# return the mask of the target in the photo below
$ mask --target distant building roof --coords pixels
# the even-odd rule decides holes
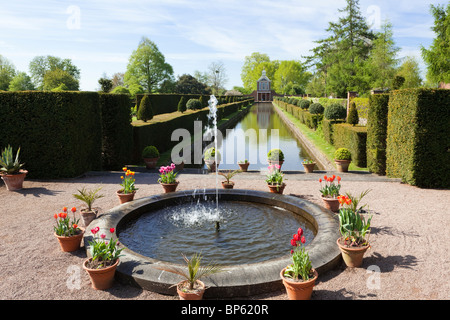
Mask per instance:
[[[263,81],[267,81],[271,82],[271,80],[266,76],[266,72],[263,68],[262,75],[258,80],[257,82]]]

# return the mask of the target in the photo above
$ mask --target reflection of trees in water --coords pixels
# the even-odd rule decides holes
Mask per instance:
[[[309,158],[300,143],[292,135],[290,131],[278,115],[273,108],[272,104],[266,103],[256,103],[249,112],[236,126],[232,132],[223,132],[224,143],[219,143],[219,150],[223,145],[224,149],[222,150],[226,155],[227,143],[234,143],[234,154],[236,158],[237,152],[243,152],[248,156],[254,153],[265,157],[265,155],[260,155],[262,149],[267,149],[271,147],[273,143],[273,139],[279,138],[279,145],[285,153],[285,157],[289,158],[292,165],[294,165],[297,170],[303,158]],[[278,135],[274,136],[276,133],[271,130],[278,130]],[[245,150],[240,151],[241,147]],[[236,159],[236,161],[244,159]],[[244,134],[247,131],[247,135]]]

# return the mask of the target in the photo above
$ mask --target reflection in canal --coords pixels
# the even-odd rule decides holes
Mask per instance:
[[[279,148],[284,152],[285,160],[282,169],[285,171],[295,171],[304,170],[302,163],[303,159],[311,159],[302,146],[295,138],[293,138],[291,133],[274,109],[272,103],[257,103],[252,106],[250,111],[235,127],[222,132],[223,136],[223,141],[219,142],[218,147],[222,157],[220,164],[220,170],[238,169],[237,163],[246,159],[250,162],[249,170],[267,170],[267,154],[270,149],[275,148]]]

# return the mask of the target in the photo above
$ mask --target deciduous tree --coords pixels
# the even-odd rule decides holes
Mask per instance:
[[[156,44],[144,36],[136,49],[130,56],[125,75],[124,81],[127,86],[136,85],[140,85],[144,91],[150,93],[156,90],[163,81],[173,78],[173,67],[165,61],[165,57],[159,50]]]

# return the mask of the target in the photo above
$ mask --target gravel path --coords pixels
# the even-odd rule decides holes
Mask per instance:
[[[449,222],[450,190],[422,189],[403,184],[397,181],[366,174],[348,173],[342,175],[342,191],[357,194],[367,189],[373,190],[364,199],[373,215],[371,240],[372,248],[366,253],[362,268],[349,269],[342,265],[320,276],[311,299],[450,299],[449,272]],[[81,208],[82,203],[71,196],[79,189],[102,186],[101,193],[106,195],[95,203],[102,214],[119,204],[114,191],[119,190],[120,172],[105,173],[90,173],[80,178],[54,181],[32,180],[26,179],[23,190],[15,192],[7,191],[3,184],[0,189],[0,299],[14,299],[18,300],[39,299],[47,300],[54,299],[82,300],[87,299],[129,299],[174,300],[178,297],[162,295],[118,283],[111,290],[97,291],[92,289],[87,275],[81,267],[86,255],[83,247],[76,253],[62,253],[53,235],[54,213],[60,212],[63,206]],[[285,193],[299,196],[321,205],[318,180],[325,172],[309,174],[287,174]],[[179,189],[215,188],[215,174],[204,175],[181,173]],[[157,182],[158,177],[155,173],[137,172],[136,177],[139,198],[161,193],[162,189]],[[257,173],[243,173],[233,178],[237,188],[267,191],[263,176]],[[266,299],[283,300],[288,299],[284,291],[259,296],[247,297],[241,299]]]

